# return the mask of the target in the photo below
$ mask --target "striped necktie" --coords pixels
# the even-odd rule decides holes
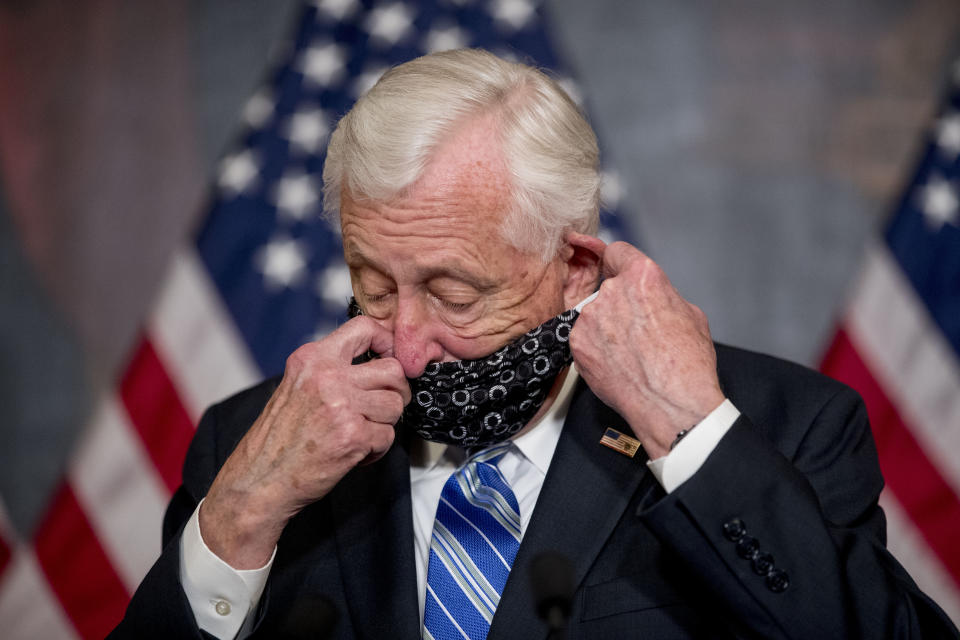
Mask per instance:
[[[496,465],[511,445],[506,443],[485,450],[473,456],[447,480],[440,497],[431,543],[427,577],[427,591],[425,601],[423,639],[428,640],[485,640],[520,543],[521,524],[517,500],[512,490]]]

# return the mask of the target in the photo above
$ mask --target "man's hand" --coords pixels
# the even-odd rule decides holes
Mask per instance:
[[[323,340],[301,346],[288,358],[284,377],[265,408],[216,477],[200,510],[200,526],[204,541],[215,554],[236,569],[251,569],[265,565],[286,523],[304,507],[326,495],[346,473],[362,462],[376,460],[388,450],[394,439],[394,426],[411,396],[401,364],[391,356],[352,366],[351,360],[370,349],[383,354],[392,353],[393,335],[369,318],[361,317],[349,321]]]
[[[698,423],[725,400],[717,377],[715,352],[705,314],[680,296],[659,266],[639,250],[624,242],[617,242],[605,247],[602,241],[576,233],[576,240],[602,256],[605,280],[596,299],[584,307],[571,333],[570,344],[577,368],[596,395],[624,417],[652,460],[666,454],[679,432]]]

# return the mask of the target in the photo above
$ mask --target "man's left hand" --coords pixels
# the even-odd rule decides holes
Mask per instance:
[[[605,247],[602,241],[577,234],[579,241],[591,246],[602,258],[605,279],[596,299],[584,307],[571,333],[570,344],[577,369],[598,397],[624,417],[652,459],[666,455],[679,432],[697,424],[724,401],[717,376],[715,351],[705,314],[680,296],[660,267],[642,252],[627,243],[617,242]]]

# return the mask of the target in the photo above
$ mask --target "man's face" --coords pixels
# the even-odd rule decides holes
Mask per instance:
[[[344,249],[355,295],[363,311],[394,334],[394,347],[391,355],[400,361],[408,377],[418,377],[429,362],[481,358],[566,308],[564,288],[568,267],[561,257],[544,264],[537,255],[520,252],[505,241],[499,232],[502,219],[511,204],[505,167],[489,121],[480,118],[465,127],[437,151],[420,180],[398,198],[385,203],[351,198],[347,192],[342,195],[341,218]]]

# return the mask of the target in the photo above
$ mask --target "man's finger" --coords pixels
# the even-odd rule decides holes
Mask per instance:
[[[352,366],[350,370],[351,382],[362,389],[369,390],[383,389],[392,391],[401,395],[405,405],[409,402],[412,396],[403,368],[399,361],[394,358],[380,358],[361,364]]]
[[[405,403],[402,397],[394,391],[383,390],[367,391],[362,396],[363,406],[360,413],[369,421],[383,424],[395,424],[402,414]]]
[[[336,337],[340,342],[340,350],[339,355],[342,360],[349,362],[369,350],[382,354],[392,352],[393,346],[393,334],[382,327],[374,320],[365,316],[360,316],[350,320],[333,332],[330,337]]]
[[[603,273],[605,277],[611,277],[615,276],[624,270],[631,260],[648,258],[644,253],[635,247],[625,242],[617,241],[607,246],[603,255]]]
[[[372,421],[366,421],[366,427],[371,437],[371,451],[365,458],[358,463],[358,466],[363,466],[374,463],[381,458],[390,448],[395,437],[395,430],[392,424],[385,424]]]

